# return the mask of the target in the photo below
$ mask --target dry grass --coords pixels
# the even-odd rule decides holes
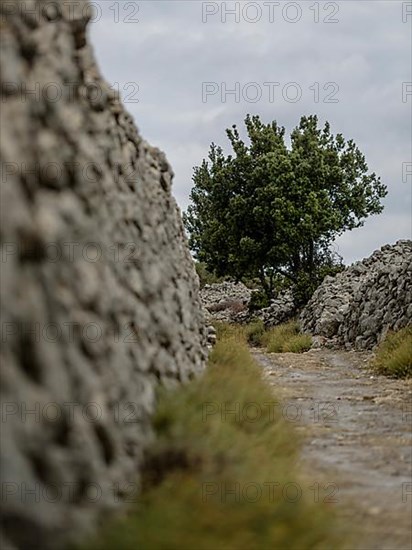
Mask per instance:
[[[263,339],[262,343],[266,346],[268,353],[282,353],[287,352],[300,353],[310,350],[313,341],[309,335],[299,333],[299,324],[295,321],[291,321],[289,322],[278,326],[268,330]]]
[[[240,343],[247,343],[252,346],[266,348],[267,352],[272,353],[283,353],[287,352],[300,353],[307,351],[312,347],[312,340],[310,335],[300,333],[298,323],[294,320],[269,329],[265,328],[263,321],[257,319],[246,325],[230,324],[222,322],[218,322],[214,323],[217,333],[218,339],[231,337]]]
[[[151,550],[212,550],[320,549],[342,548],[344,544],[329,505],[314,502],[313,493],[299,478],[295,465],[298,447],[296,435],[281,417],[279,408],[266,406],[275,402],[271,387],[262,380],[260,368],[255,364],[236,328],[224,328],[224,337],[220,328],[220,340],[211,355],[209,368],[201,378],[175,391],[161,396],[155,422],[158,437],[148,454],[141,500],[130,512],[128,517],[106,526],[97,539],[87,545],[88,550],[130,549]],[[286,484],[295,484],[303,491],[298,499],[285,496],[283,491]],[[251,404],[262,413],[253,420]],[[246,487],[256,488],[247,494]],[[269,491],[271,484],[277,490]]]
[[[252,322],[244,328],[245,337],[248,343],[253,346],[262,346],[262,340],[265,334],[266,330],[263,321],[257,320]]]
[[[394,333],[389,333],[385,339],[378,347],[374,358],[372,361],[372,365],[377,372],[390,376],[399,378],[412,376],[412,325]]]

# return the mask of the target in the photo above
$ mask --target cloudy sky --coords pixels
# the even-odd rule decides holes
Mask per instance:
[[[152,143],[165,151],[175,171],[174,194],[182,210],[188,206],[193,166],[198,165],[207,154],[211,141],[226,146],[225,129],[235,123],[241,125],[246,113],[259,114],[265,122],[276,120],[290,131],[304,114],[317,114],[322,122],[328,119],[334,133],[341,132],[347,139],[353,138],[365,155],[371,171],[375,171],[389,187],[384,214],[368,219],[364,227],[345,234],[334,244],[346,263],[365,257],[383,244],[411,237],[411,199],[412,173],[411,156],[412,108],[411,41],[412,3],[392,0],[321,2],[310,1],[290,2],[205,2],[193,0],[164,0],[134,1],[99,0],[91,3],[95,6],[95,20],[91,28],[92,40],[103,73],[112,86],[118,87],[143,136]]]

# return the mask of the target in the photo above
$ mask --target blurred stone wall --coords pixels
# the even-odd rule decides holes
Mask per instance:
[[[151,438],[150,417],[154,409],[156,387],[188,381],[205,367],[207,333],[198,294],[198,282],[187,246],[180,215],[170,191],[173,173],[164,155],[143,140],[115,92],[102,80],[86,35],[88,11],[83,0],[59,2],[31,0],[1,3],[1,324],[2,332],[1,369],[1,398],[2,548],[58,548],[92,530],[101,517],[136,498],[144,448]]]

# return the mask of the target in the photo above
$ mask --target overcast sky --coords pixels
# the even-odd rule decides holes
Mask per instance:
[[[91,28],[92,42],[104,75],[111,85],[118,87],[143,136],[152,144],[164,150],[175,171],[174,194],[182,210],[188,206],[193,166],[198,165],[207,154],[211,141],[226,146],[225,129],[235,123],[241,125],[247,113],[259,114],[265,122],[276,120],[290,132],[304,114],[317,114],[322,122],[329,120],[333,132],[354,140],[366,156],[370,171],[376,172],[389,187],[384,213],[367,220],[364,227],[347,233],[336,241],[336,248],[347,263],[367,256],[383,244],[392,243],[401,238],[411,238],[411,201],[412,173],[411,156],[412,110],[411,39],[412,3],[393,0],[322,2],[309,1],[291,2],[205,2],[193,0],[127,1],[95,0],[95,20]]]

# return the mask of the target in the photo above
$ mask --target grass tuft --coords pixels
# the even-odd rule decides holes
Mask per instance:
[[[240,341],[238,329],[224,328],[226,336],[218,342],[211,354],[209,367],[203,376],[184,387],[161,395],[154,423],[158,437],[148,453],[143,479],[143,492],[140,500],[125,518],[105,527],[98,538],[87,545],[88,550],[101,550],[138,548],[142,550],[208,550],[212,548],[239,550],[278,548],[287,549],[310,549],[342,548],[343,542],[337,531],[330,505],[314,501],[311,483],[300,482],[295,468],[298,446],[296,434],[284,421],[270,386],[261,378],[261,370],[250,355],[245,341]],[[298,499],[292,486],[302,489]],[[285,491],[287,485],[292,492]]]
[[[372,367],[379,373],[398,378],[412,377],[412,325],[397,332],[389,333],[381,344],[377,348],[374,359],[372,361]]]
[[[262,320],[257,319],[246,325],[230,324],[223,322],[218,322],[214,323],[216,330],[218,340],[232,338],[237,342],[242,344],[246,343],[255,347],[265,347],[269,353],[282,353],[286,352],[301,353],[309,350],[312,345],[312,340],[310,335],[300,333],[299,325],[297,321],[290,321],[270,329],[266,328]]]
[[[293,336],[286,340],[283,346],[283,351],[285,352],[298,353],[302,353],[307,351],[311,348],[312,344],[312,339],[310,335],[306,334],[298,334]]]
[[[224,340],[233,339],[242,344],[246,343],[245,327],[242,325],[220,321],[216,321],[212,323],[216,330],[217,341]]]
[[[245,336],[248,343],[253,346],[260,346],[265,333],[265,326],[262,320],[255,320],[245,327]]]
[[[266,346],[269,353],[282,353],[286,352],[301,353],[310,349],[312,344],[312,340],[310,336],[306,334],[299,334],[299,324],[295,321],[290,321],[290,322],[280,325],[269,330],[264,337],[263,341]]]

